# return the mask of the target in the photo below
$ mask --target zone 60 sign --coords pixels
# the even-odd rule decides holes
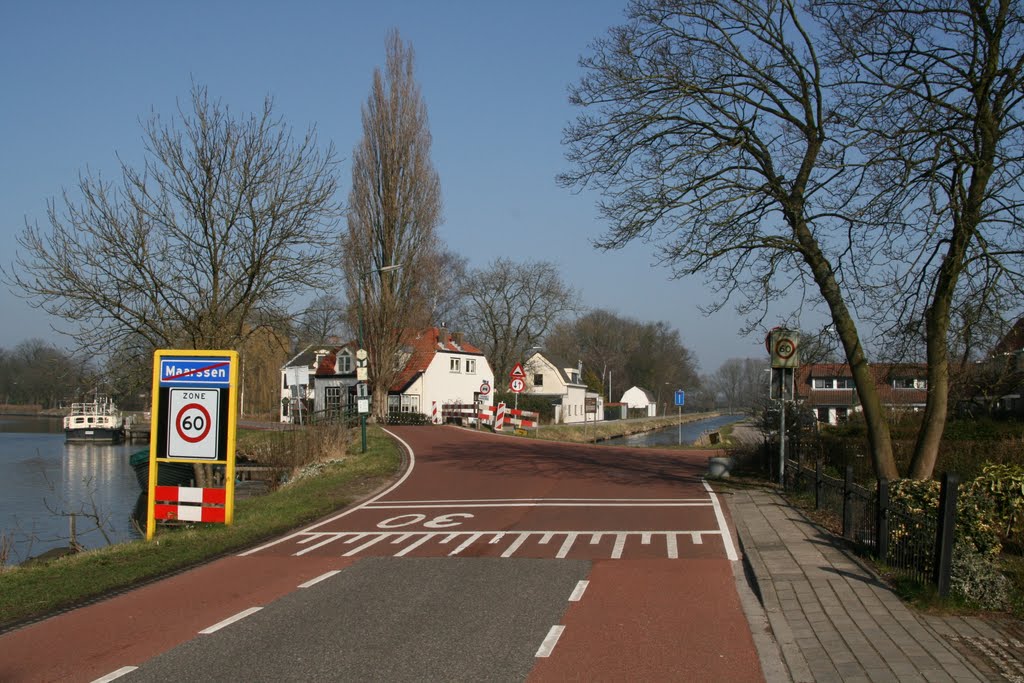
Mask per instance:
[[[219,389],[172,388],[169,392],[169,401],[167,457],[217,460],[218,417],[220,408]]]

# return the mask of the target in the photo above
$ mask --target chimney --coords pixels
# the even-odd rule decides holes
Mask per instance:
[[[461,332],[454,332],[452,336],[455,344],[460,347],[462,347],[464,338],[464,334]]]
[[[449,333],[446,327],[445,328],[443,325],[438,328],[438,342],[442,347],[446,347],[449,339]]]

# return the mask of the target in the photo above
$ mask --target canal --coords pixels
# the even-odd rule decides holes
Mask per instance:
[[[724,415],[712,418],[685,423],[680,426],[674,426],[646,432],[609,439],[599,442],[603,445],[642,447],[660,447],[692,444],[698,440],[703,433],[716,431],[727,425],[742,421],[748,416],[742,415]]]
[[[102,526],[111,543],[139,538],[130,518],[141,491],[129,462],[130,454],[147,447],[139,444],[65,444],[61,418],[0,416],[0,544],[8,543],[7,564],[16,564],[55,548],[68,546],[70,538],[71,516],[75,517],[76,541],[86,548],[103,547],[108,541],[97,527],[97,522]]]

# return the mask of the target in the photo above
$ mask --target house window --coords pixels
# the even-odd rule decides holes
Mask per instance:
[[[927,389],[927,380],[910,378],[898,378],[893,381],[894,388],[899,389]]]
[[[337,361],[337,372],[342,373],[348,373],[352,372],[352,357],[347,353],[338,356]]]
[[[841,378],[837,378],[836,383],[836,388],[841,389],[855,389],[855,384],[852,377],[843,377]]]
[[[814,378],[813,381],[813,389],[831,389],[833,385],[833,379],[824,379]]]
[[[450,359],[450,372],[455,373],[461,372],[461,358],[454,357]]]
[[[848,410],[845,406],[836,408],[836,413],[837,421],[841,423],[847,421],[848,417]]]
[[[282,373],[282,389],[288,389],[288,384],[287,373]]]
[[[542,387],[544,378],[543,374],[538,373],[534,374],[533,381],[533,385],[537,387]]]
[[[338,386],[329,386],[325,388],[325,410],[329,413],[339,413],[341,408],[342,387]]]
[[[466,359],[465,370],[466,374],[476,374],[476,359]]]
[[[817,415],[817,422],[828,423],[829,421],[829,409],[826,407],[819,407],[816,409]]]
[[[388,399],[388,413],[399,412],[401,407],[401,395],[395,394],[389,394]]]
[[[416,413],[420,412],[419,407],[419,395],[403,395],[401,398],[401,412],[406,413]]]

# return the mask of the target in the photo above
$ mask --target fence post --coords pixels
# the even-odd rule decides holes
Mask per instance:
[[[889,543],[888,517],[889,509],[889,501],[888,480],[885,478],[880,478],[877,483],[876,533],[876,545],[875,549],[876,559],[881,563],[886,563]]]
[[[844,538],[852,538],[853,532],[853,511],[851,501],[852,497],[853,475],[853,465],[847,465],[845,471],[843,494],[843,512],[842,533]]]
[[[942,475],[940,494],[934,567],[934,582],[937,587],[939,596],[944,597],[948,595],[950,585],[952,558],[955,535],[955,523],[958,488],[960,482],[958,474],[946,472]]]
[[[814,492],[815,498],[815,510],[819,510],[821,506],[820,497],[821,499],[822,479],[822,460],[817,460],[815,466]]]

